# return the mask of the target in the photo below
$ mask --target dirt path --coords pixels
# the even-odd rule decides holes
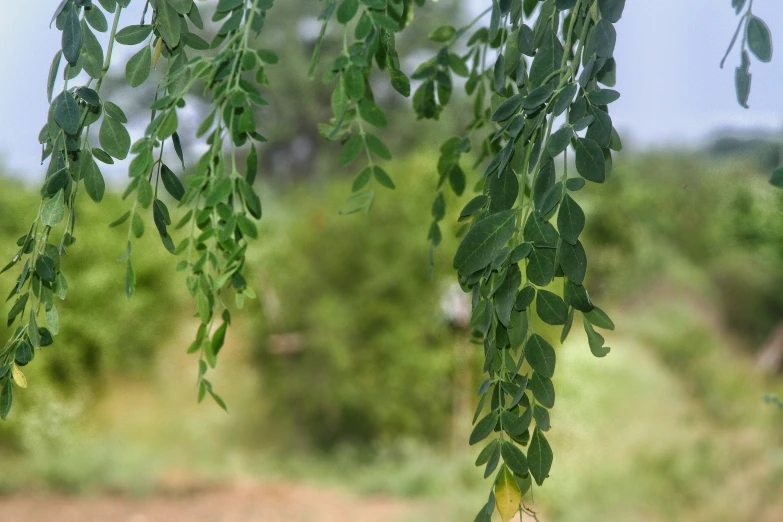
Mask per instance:
[[[294,483],[247,481],[185,494],[136,498],[121,496],[108,496],[76,497],[56,495],[25,495],[0,497],[0,522],[354,522],[399,522],[423,511],[424,506],[402,500],[379,497],[357,497],[341,492]]]

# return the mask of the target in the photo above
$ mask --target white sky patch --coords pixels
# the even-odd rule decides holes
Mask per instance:
[[[611,107],[613,120],[621,131],[625,131],[638,147],[658,146],[683,141],[692,144],[707,138],[715,129],[738,128],[778,130],[783,129],[783,57],[776,53],[771,64],[752,63],[753,87],[747,111],[736,104],[733,83],[734,69],[739,59],[736,49],[722,71],[718,66],[738,21],[728,0],[664,0],[644,1],[630,0],[617,29],[618,89],[623,97]],[[40,153],[37,137],[48,110],[45,91],[49,64],[60,44],[60,32],[47,28],[51,15],[59,2],[55,0],[30,0],[26,2],[6,2],[0,28],[6,43],[0,47],[0,65],[3,75],[0,81],[1,117],[4,124],[0,129],[0,157],[15,175],[29,179],[42,178],[44,169],[39,165]],[[783,42],[783,3],[776,0],[756,0],[753,11],[771,27],[774,42]],[[120,24],[139,23],[143,1],[133,1]],[[489,0],[465,0],[476,14],[490,5]],[[122,63],[135,49],[117,45],[116,63]],[[313,16],[317,15],[321,6],[313,2]],[[104,43],[106,35],[97,34]]]

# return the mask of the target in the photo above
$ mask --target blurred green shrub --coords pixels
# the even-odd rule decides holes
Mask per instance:
[[[752,164],[740,162],[716,162],[699,155],[667,155],[649,154],[625,159],[617,164],[603,190],[589,193],[589,213],[586,246],[598,254],[591,258],[590,278],[601,297],[631,299],[647,303],[668,293],[666,285],[700,294],[719,310],[721,322],[753,347],[758,347],[783,316],[783,269],[783,193],[770,189],[766,172],[759,171]]]
[[[126,205],[114,194],[107,194],[106,204],[97,206],[86,200],[77,210],[76,244],[69,249],[66,269],[70,290],[64,303],[56,302],[62,325],[57,344],[36,354],[40,359],[26,370],[28,381],[51,385],[59,398],[87,391],[95,395],[114,378],[121,376],[144,377],[157,354],[172,334],[172,325],[177,325],[182,313],[183,296],[174,274],[174,258],[165,254],[154,241],[140,241],[133,251],[139,289],[131,301],[124,299],[124,265],[112,263],[124,249],[126,238],[124,232],[106,227]],[[21,228],[33,218],[38,199],[32,191],[20,184],[0,178],[0,266],[12,257],[15,240],[27,231]],[[10,434],[18,423],[3,423],[0,427],[0,447],[13,444]],[[8,272],[0,276],[0,289],[6,293],[14,282],[12,273]],[[32,409],[35,395],[21,391],[15,398]],[[10,304],[3,302],[0,306],[0,313],[4,319]],[[8,338],[4,320],[0,324],[0,331]]]
[[[429,278],[427,232],[435,179],[431,158],[418,156],[398,164],[393,174],[399,189],[379,199],[369,215],[340,216],[337,212],[349,191],[342,183],[299,187],[284,196],[282,204],[291,210],[274,213],[284,217],[275,245],[268,245],[257,280],[265,320],[258,328],[254,349],[265,395],[274,410],[273,417],[287,423],[300,442],[326,449],[338,443],[370,443],[405,435],[437,441],[450,432],[455,367],[454,352],[464,333],[451,333],[439,303],[452,274],[450,253],[455,249],[454,231],[444,231],[444,243],[437,253],[433,278]],[[456,202],[450,202],[450,212],[459,212]]]

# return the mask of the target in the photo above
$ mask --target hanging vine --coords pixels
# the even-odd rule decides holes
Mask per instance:
[[[554,453],[547,439],[555,396],[556,351],[544,330],[558,326],[562,344],[576,321],[582,323],[593,355],[604,358],[610,351],[600,330],[612,330],[615,324],[591,299],[585,284],[589,257],[579,238],[586,224],[579,193],[605,182],[622,143],[611,121],[609,106],[621,96],[616,90],[615,29],[626,0],[488,0],[486,10],[462,28],[442,24],[428,35],[441,49],[408,77],[401,68],[395,40],[426,0],[321,0],[320,31],[309,72],[333,86],[330,121],[319,126],[323,137],[341,143],[340,165],[358,166],[344,214],[371,210],[378,188],[394,189],[396,185],[382,165],[393,157],[389,148],[375,133],[389,122],[375,100],[370,79],[377,67],[401,96],[410,97],[417,117],[437,120],[449,104],[455,88],[462,87],[473,100],[472,121],[441,146],[429,239],[432,250],[439,246],[447,213],[445,191],[463,195],[468,183],[462,163],[468,155],[483,172],[474,196],[458,214],[464,234],[452,261],[460,285],[472,298],[471,335],[483,351],[485,379],[481,384],[470,444],[483,446],[475,463],[494,484],[475,520],[488,522],[496,509],[505,522],[517,515],[537,516],[522,499],[549,477]],[[183,273],[200,325],[188,352],[198,355],[198,400],[209,394],[223,409],[227,407],[206,376],[215,367],[231,320],[230,300],[239,308],[254,295],[245,278],[247,248],[258,235],[256,221],[262,217],[261,199],[254,188],[258,159],[256,144],[265,141],[253,109],[265,105],[266,67],[278,63],[278,56],[256,46],[274,0],[218,0],[211,16],[218,29],[210,42],[203,39],[203,16],[194,0],[147,0],[140,23],[119,27],[130,0],[62,0],[52,20],[63,37],[51,66],[48,82],[49,115],[39,137],[48,166],[36,219],[17,243],[19,250],[2,272],[22,266],[8,298],[14,301],[6,322],[15,329],[0,354],[0,416],[7,417],[13,402],[13,384],[27,386],[22,368],[58,334],[59,320],[55,299],[65,299],[68,288],[62,258],[76,241],[76,203],[81,191],[98,204],[106,191],[100,165],[131,157],[126,211],[110,225],[127,227],[127,246],[124,252],[126,297],[134,294],[133,244],[145,233],[145,216],[150,216],[165,249],[179,258],[176,270]],[[123,108],[102,96],[100,87],[110,70],[115,45],[137,47],[124,69],[126,82],[135,89],[161,71],[149,108],[150,119],[143,136],[132,144]],[[750,89],[749,52],[764,63],[772,58],[772,43],[766,24],[752,12],[753,0],[731,0],[741,19],[726,56],[739,41],[742,59],[735,75],[738,102],[746,108]],[[186,166],[180,139],[179,115],[199,88],[211,109],[195,133],[208,147],[182,182],[175,171]],[[332,26],[343,42],[337,56],[322,57],[322,43]],[[183,213],[175,223],[162,193],[166,192]],[[164,162],[164,145],[172,147],[178,163]],[[109,32],[105,51],[94,32]],[[773,184],[783,186],[783,169],[773,174]],[[80,86],[72,83],[84,71],[88,80]],[[89,131],[98,124],[97,142]]]

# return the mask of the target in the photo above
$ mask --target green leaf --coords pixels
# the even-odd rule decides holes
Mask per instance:
[[[140,214],[134,213],[132,218],[131,225],[131,229],[133,234],[136,238],[140,238],[143,236],[145,228],[144,222]]]
[[[553,460],[553,455],[552,450],[542,431],[538,428],[536,428],[531,439],[528,454],[528,466],[533,477],[538,485],[542,485],[550,471]]]
[[[167,46],[171,49],[175,48],[179,44],[181,29],[180,17],[176,10],[168,3],[168,0],[158,0],[157,19],[157,24],[161,35]]]
[[[15,319],[24,309],[28,301],[29,297],[29,292],[26,292],[18,298],[10,310],[7,317],[7,326],[9,326],[13,323]]]
[[[0,393],[0,418],[5,419],[8,415],[10,411],[12,405],[13,399],[13,392],[12,388],[11,379],[6,378],[4,382],[2,390]]]
[[[361,153],[364,147],[364,141],[360,135],[353,135],[344,143],[339,160],[340,166],[346,166],[355,160]]]
[[[365,143],[369,151],[379,157],[386,160],[390,160],[392,157],[391,153],[386,145],[378,138],[374,135],[370,134],[365,134]]]
[[[137,192],[137,199],[140,205],[144,208],[148,208],[151,203],[152,203],[154,196],[152,185],[150,183],[146,178],[140,178],[138,187]]]
[[[590,110],[588,116],[582,120],[587,120],[591,115],[593,118],[592,122],[588,123],[589,127],[585,137],[596,142],[602,148],[608,148],[611,143],[613,127],[611,117],[603,110],[593,105]],[[577,128],[577,124],[584,123],[581,119],[580,121],[575,123],[575,128]]]
[[[126,80],[130,86],[134,88],[139,86],[145,82],[150,75],[152,68],[152,55],[149,46],[145,46],[127,61],[125,73]]]
[[[521,244],[514,248],[510,256],[510,263],[515,264],[528,257],[532,251],[532,245],[526,242]]]
[[[105,191],[105,182],[101,172],[91,154],[87,153],[85,157],[80,160],[86,162],[83,172],[83,179],[86,191],[91,199],[96,203],[100,203],[102,201]]]
[[[528,56],[535,56],[534,35],[533,30],[529,26],[522,24],[519,29],[517,44],[519,51]]]
[[[50,67],[47,85],[47,100],[51,103],[52,99],[53,91],[59,70],[59,66],[61,61],[62,55],[62,51],[58,50],[53,59],[52,63]]]
[[[558,70],[562,62],[564,52],[563,47],[558,36],[551,28],[547,27],[546,31],[543,36],[542,43],[533,61],[530,71],[530,80],[533,87],[539,87],[548,76]]]
[[[502,121],[506,120],[517,113],[521,107],[524,95],[521,93],[517,93],[509,98],[499,105],[492,115],[492,121]]]
[[[130,210],[128,210],[122,215],[114,221],[109,224],[109,228],[115,228],[120,225],[124,223],[129,218],[131,214]]]
[[[130,135],[124,125],[110,116],[106,115],[103,119],[99,132],[99,141],[103,149],[114,158],[121,160],[127,158],[131,143]]]
[[[279,63],[279,56],[274,52],[270,50],[264,49],[256,49],[256,54],[261,61],[268,64],[273,65]]]
[[[584,281],[587,265],[587,257],[583,245],[578,240],[574,246],[564,241],[560,245],[558,263],[569,280],[577,284],[581,285]]]
[[[769,181],[771,185],[779,188],[783,188],[783,165],[774,170]]]
[[[161,237],[167,237],[167,226],[171,224],[171,222],[167,207],[163,202],[156,198],[153,203],[153,218],[157,229]]]
[[[614,330],[615,326],[613,322],[609,317],[603,310],[596,306],[588,313],[584,314],[584,317],[593,325],[603,329]]]
[[[400,94],[406,98],[410,96],[410,81],[406,75],[403,72],[396,69],[394,69],[390,72],[391,78],[391,82],[394,89]]]
[[[51,309],[46,310],[45,314],[47,326],[52,335],[57,335],[59,332],[59,316],[56,308],[53,304]]]
[[[563,240],[573,245],[577,244],[578,238],[585,226],[585,215],[582,209],[570,195],[566,194],[558,214],[557,225],[559,233]]]
[[[493,41],[498,33],[499,31],[501,19],[501,12],[498,0],[492,0],[492,5],[490,17],[489,32],[489,41]]]
[[[494,446],[492,451],[488,457],[484,473],[484,479],[488,478],[497,468],[500,460],[500,445],[498,444]]]
[[[258,157],[257,150],[255,146],[251,145],[249,153],[246,159],[246,174],[245,178],[247,182],[251,185],[255,182],[258,170]],[[184,169],[184,162],[183,167]]]
[[[478,213],[485,208],[489,200],[488,196],[482,194],[482,195],[477,196],[468,202],[462,210],[459,217],[459,222]]]
[[[157,136],[159,139],[163,140],[173,135],[176,131],[178,127],[178,119],[176,110],[171,110],[164,113],[160,118],[160,122],[157,129]],[[243,114],[252,114],[252,111],[247,111]]]
[[[135,45],[140,43],[150,36],[152,29],[152,25],[132,25],[124,28],[117,32],[116,37],[117,42],[124,45]]]
[[[554,227],[547,221],[542,220],[537,214],[531,213],[527,221],[523,230],[525,239],[529,242],[533,243],[535,247],[542,247],[555,248],[558,240],[558,234]]]
[[[245,205],[248,211],[255,219],[261,219],[262,215],[262,204],[260,199],[254,190],[252,185],[244,179],[240,179],[239,183],[239,188],[243,198],[245,201]]]
[[[365,83],[363,72],[358,67],[350,66],[343,72],[342,77],[343,86],[346,94],[350,99],[357,100],[361,99],[364,95]]]
[[[56,268],[54,259],[45,255],[40,255],[36,260],[35,267],[35,271],[43,281],[54,282],[56,278]]]
[[[224,345],[225,337],[228,324],[224,321],[218,328],[215,332],[211,341],[210,347],[214,355],[216,356]]]
[[[568,280],[565,285],[564,292],[564,299],[567,304],[577,310],[587,313],[591,311],[594,307],[585,288],[581,285],[576,284],[570,280]]]
[[[515,309],[520,311],[524,310],[531,305],[536,295],[536,289],[531,286],[526,286],[518,292],[514,305]]]
[[[339,23],[344,25],[351,21],[357,13],[359,5],[357,0],[343,0],[340,4],[336,11],[336,18]]]
[[[53,227],[59,224],[62,220],[64,216],[64,190],[59,190],[56,195],[45,203],[41,211],[41,222],[46,226]]]
[[[522,103],[522,107],[525,109],[534,109],[545,103],[551,96],[554,90],[554,86],[551,82],[536,88],[525,97]]]
[[[747,44],[752,53],[761,61],[765,63],[771,61],[773,53],[771,34],[769,29],[765,22],[756,16],[751,15],[748,21],[747,28]]]
[[[578,86],[574,83],[568,83],[559,93],[556,97],[552,105],[552,111],[555,116],[558,116],[566,110],[572,102],[578,90]]]
[[[184,15],[188,15],[192,8],[193,4],[193,0],[168,0],[172,7],[180,14]]]
[[[442,192],[438,192],[434,200],[432,205],[431,214],[434,220],[438,221],[442,220],[445,216],[446,210],[446,206],[445,199]]]
[[[556,294],[545,290],[539,290],[536,301],[536,310],[539,317],[546,323],[552,325],[564,325],[568,316],[568,308],[563,299]]]
[[[749,72],[750,61],[747,51],[743,51],[741,65],[735,69],[735,88],[738,102],[743,108],[748,108],[748,101],[750,93],[752,81],[752,76]]]
[[[370,14],[372,19],[375,24],[381,28],[385,29],[389,31],[395,32],[399,31],[400,27],[399,23],[390,17],[379,12],[371,11]]]
[[[626,0],[598,0],[600,10],[602,17],[612,23],[617,23],[621,18],[625,6]]]
[[[164,186],[169,194],[177,201],[181,200],[185,193],[185,188],[183,184],[177,176],[163,163],[161,166],[161,176]]]
[[[552,158],[557,156],[567,149],[572,137],[574,136],[573,128],[569,126],[565,126],[560,129],[551,135],[550,140],[547,147],[547,151]]]
[[[438,42],[447,42],[453,38],[456,34],[456,30],[453,26],[449,25],[443,25],[429,33],[428,37],[431,41]]]
[[[64,91],[57,96],[52,103],[53,105],[53,116],[55,121],[63,130],[66,134],[75,135],[79,132],[80,114],[78,104],[71,93]]]
[[[129,258],[126,265],[125,290],[126,288],[126,298],[130,300],[133,295],[136,284],[136,278],[134,270],[130,258]]]
[[[613,54],[616,43],[616,31],[612,23],[606,20],[600,20],[593,29],[591,38],[589,44],[595,54],[600,58],[611,58]]]
[[[511,265],[508,269],[506,276],[500,286],[495,293],[493,298],[494,302],[494,306],[498,319],[505,327],[510,328],[511,315],[522,279],[520,270],[517,265]]]
[[[368,166],[363,169],[355,178],[352,185],[352,191],[356,192],[360,190],[365,187],[372,177],[372,168]]]
[[[541,287],[548,285],[553,279],[555,275],[555,250],[550,248],[534,248],[529,257],[526,273],[530,282]]]
[[[600,146],[595,141],[585,138],[578,138],[575,146],[576,154],[576,166],[578,173],[585,179],[597,183],[602,183],[605,181],[606,171],[604,156]]]
[[[597,105],[608,105],[612,103],[620,98],[620,94],[618,91],[610,89],[599,89],[599,90],[590,92],[588,95],[588,98],[592,104]]]
[[[216,12],[220,13],[225,12],[231,11],[239,7],[245,3],[244,0],[219,0],[219,1],[216,7]]]
[[[490,456],[495,450],[499,443],[498,439],[494,439],[489,442],[482,450],[478,456],[475,462],[475,466],[481,466],[485,464],[489,461]]]
[[[380,166],[374,165],[373,168],[373,174],[376,180],[383,186],[390,189],[394,190],[396,187],[391,178]]]
[[[492,174],[489,182],[490,212],[494,213],[511,209],[514,205],[518,197],[520,186],[516,175],[512,168],[506,168],[500,175]]]
[[[536,373],[544,377],[551,378],[554,374],[556,359],[555,350],[544,338],[537,334],[532,334],[525,345],[525,358]],[[545,291],[539,291],[539,301],[541,294]]]
[[[82,40],[81,24],[79,20],[78,11],[74,3],[70,3],[67,8],[67,11],[62,32],[62,49],[63,55],[69,63],[73,66],[77,64],[81,50]]]
[[[460,274],[468,275],[485,267],[495,258],[500,250],[511,238],[514,232],[514,226],[516,211],[512,209],[491,215],[475,222],[463,239],[458,248],[452,265]]]
[[[94,7],[90,9],[85,9],[84,14],[86,21],[96,30],[100,32],[106,32],[108,29],[108,23],[105,16],[100,9]]]
[[[477,422],[470,436],[469,442],[472,446],[484,439],[492,433],[498,421],[498,412],[493,411]]]
[[[501,454],[505,464],[508,468],[518,476],[522,476],[528,472],[528,466],[526,457],[519,447],[513,443],[508,441],[504,441],[501,450]]]
[[[552,382],[549,378],[544,377],[537,372],[534,372],[533,375],[529,381],[528,387],[537,401],[542,405],[548,408],[554,407],[555,401],[555,391]]]
[[[543,431],[549,431],[550,427],[550,415],[548,410],[538,405],[533,408],[533,416],[536,421],[537,428]]]
[[[222,178],[214,184],[205,199],[204,205],[207,207],[212,207],[223,201],[225,201],[233,191],[233,185],[231,179],[227,178]]]
[[[127,117],[122,109],[114,103],[109,101],[105,101],[103,105],[104,106],[104,110],[108,116],[124,124],[128,123]]]
[[[593,327],[585,315],[583,318],[583,323],[588,339],[590,350],[595,357],[601,358],[606,356],[610,351],[610,347],[604,347],[604,338],[593,329]]]
[[[94,107],[100,107],[100,98],[97,92],[90,88],[83,86],[76,88],[74,92],[79,98],[88,104]]]
[[[82,45],[79,63],[91,78],[97,79],[101,77],[103,68],[104,54],[102,46],[87,24],[83,20],[82,25]]]
[[[176,131],[171,136],[173,146],[176,154],[181,163],[183,169],[185,168],[184,157],[183,151],[179,135]],[[255,156],[255,147],[251,145],[249,153],[247,159],[248,164],[252,161],[251,157]]]
[[[359,113],[363,120],[376,127],[385,128],[388,124],[387,118],[384,112],[374,103],[370,100],[366,99],[362,99],[359,104]]]

